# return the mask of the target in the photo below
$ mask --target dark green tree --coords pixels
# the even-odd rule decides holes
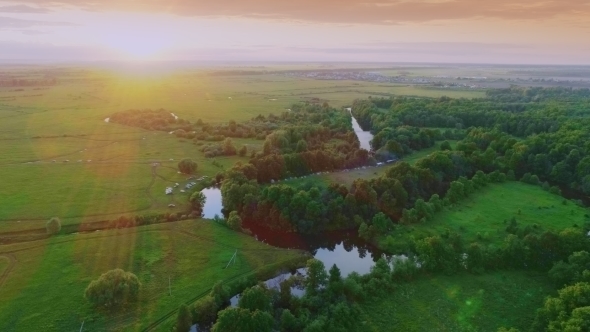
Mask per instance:
[[[189,201],[191,204],[192,210],[199,215],[201,215],[203,211],[203,207],[204,207],[206,201],[206,197],[203,193],[199,191],[196,191],[190,195]]]
[[[274,324],[274,318],[267,312],[257,310],[253,312],[247,309],[231,307],[219,312],[218,318],[211,330],[213,332],[225,332],[229,331],[236,332],[271,332]]]
[[[186,304],[182,304],[179,308],[177,315],[176,326],[176,331],[179,332],[188,332],[190,329],[192,325],[192,316]]]
[[[122,307],[137,300],[141,286],[141,284],[138,279],[133,273],[125,271],[121,269],[114,269],[103,274],[96,280],[91,282],[85,291],[85,298],[98,308],[105,308],[109,309]]]
[[[297,319],[288,309],[284,309],[281,314],[280,321],[280,331],[283,332],[295,332],[300,331],[299,326]]]
[[[303,152],[307,151],[308,147],[308,146],[306,141],[302,139],[303,140],[299,140],[296,147],[296,151],[299,152]]]
[[[372,222],[375,231],[379,234],[384,234],[390,230],[393,226],[392,222],[386,215],[381,212],[379,212],[373,217]]]
[[[198,166],[196,162],[195,162],[190,159],[182,159],[178,164],[178,168],[181,173],[186,174],[190,174],[194,173],[197,169]]]
[[[193,315],[195,320],[199,325],[204,326],[208,326],[214,322],[216,318],[219,306],[217,304],[215,297],[208,295],[203,298],[199,300],[195,303],[193,308],[194,312]]]
[[[233,140],[232,142],[231,138],[226,138],[224,141],[222,146],[223,154],[227,156],[236,155],[236,149],[234,145],[233,144]]]
[[[248,146],[244,145],[239,149],[238,155],[239,154],[240,157],[245,157],[247,155],[248,149],[247,151],[247,147]]]
[[[449,142],[445,140],[445,141],[442,142],[440,146],[440,150],[443,151],[451,151],[452,149],[452,148]]]
[[[323,262],[315,259],[308,260],[306,265],[307,269],[307,275],[304,282],[306,291],[306,294],[313,295],[317,293],[321,287],[325,286],[328,278]]]
[[[239,215],[237,211],[232,211],[229,216],[227,222],[228,227],[229,227],[234,230],[238,230],[238,231],[242,229],[242,220]]]
[[[255,286],[245,290],[240,296],[238,304],[239,307],[253,311],[259,310],[264,311],[270,311],[272,307],[271,304],[271,298],[269,292],[266,288],[259,286]]]

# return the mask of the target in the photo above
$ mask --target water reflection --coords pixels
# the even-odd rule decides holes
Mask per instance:
[[[221,190],[217,188],[207,188],[200,191],[205,195],[206,199],[203,209],[203,214],[204,218],[211,219],[215,217],[215,215],[222,217],[222,197]]]
[[[371,269],[379,258],[385,257],[383,252],[369,245],[357,236],[356,232],[352,231],[346,231],[330,232],[319,235],[304,235],[293,233],[289,233],[279,232],[263,228],[259,226],[246,224],[257,240],[276,247],[305,250],[310,252],[315,258],[323,262],[327,271],[335,264],[340,270],[343,278],[354,272],[361,274],[369,273]],[[274,278],[264,281],[269,288],[279,289],[280,283],[294,275],[306,276],[306,268],[301,268],[294,271],[287,271]],[[291,290],[292,295],[299,297],[304,294],[304,289],[297,287],[292,287]],[[232,306],[237,306],[239,299],[239,295],[235,295],[230,301]]]

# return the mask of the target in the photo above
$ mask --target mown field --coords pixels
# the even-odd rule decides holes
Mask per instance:
[[[390,236],[396,243],[406,243],[410,236],[418,238],[440,234],[449,231],[460,233],[466,242],[501,243],[507,235],[506,228],[513,217],[521,228],[537,225],[538,229],[558,231],[571,227],[581,227],[585,222],[590,221],[589,210],[563,198],[545,191],[538,186],[513,181],[499,184],[490,184],[453,206],[435,214],[434,218],[426,223],[407,226],[399,226]]]
[[[241,276],[246,276],[263,267],[274,266],[278,268],[287,261],[304,255],[299,251],[274,248],[259,242],[252,238],[208,221],[200,220],[190,220],[178,222],[126,229],[54,237],[48,240],[0,246],[0,275],[9,262],[8,257],[12,256],[17,262],[0,288],[0,331],[69,331],[78,330],[84,320],[84,331],[140,330],[175,309],[181,304],[207,291],[218,280],[228,281]],[[125,311],[107,314],[98,312],[89,305],[83,296],[85,289],[91,280],[98,278],[102,273],[115,268],[120,268],[135,273],[143,284],[139,302]],[[236,263],[224,268],[236,250],[238,250]]]
[[[361,320],[367,332],[390,331],[419,332],[423,331],[486,332],[495,332],[501,327],[513,327],[525,330],[530,326],[537,308],[541,307],[546,296],[554,293],[555,289],[544,274],[531,272],[508,271],[482,275],[463,274],[452,276],[439,276],[423,277],[413,282],[401,284],[392,292],[384,297],[363,303]]]

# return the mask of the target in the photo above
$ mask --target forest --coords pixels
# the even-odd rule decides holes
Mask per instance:
[[[480,190],[495,183],[517,181],[538,187],[559,197],[565,191],[576,197],[573,203],[564,198],[563,204],[584,205],[590,192],[590,121],[587,117],[588,91],[563,88],[546,89],[513,87],[508,89],[489,90],[485,98],[471,99],[393,97],[355,100],[352,109],[362,127],[373,132],[372,153],[361,152],[354,143],[354,138],[329,126],[331,135],[298,136],[284,129],[267,136],[264,151],[254,156],[248,164],[238,164],[219,178],[223,195],[224,211],[239,216],[246,228],[251,225],[287,232],[318,234],[332,230],[356,230],[360,238],[391,254],[406,253],[409,259],[391,261],[379,260],[369,275],[341,277],[337,267],[325,267],[319,262],[309,260],[304,280],[290,279],[278,291],[259,285],[245,291],[237,306],[222,310],[213,326],[214,332],[229,329],[251,331],[235,324],[239,321],[264,330],[299,331],[340,331],[363,330],[358,321],[347,319],[358,311],[363,302],[385,289],[394,292],[397,285],[411,281],[420,275],[469,273],[480,274],[503,270],[535,270],[546,274],[560,290],[557,296],[548,298],[529,327],[530,331],[583,331],[587,329],[590,287],[590,241],[586,235],[590,230],[590,217],[586,214],[586,222],[558,231],[548,230],[538,225],[522,225],[514,219],[505,221],[505,239],[499,244],[488,244],[484,241],[471,242],[454,232],[408,240],[404,248],[387,236],[414,224],[426,225],[441,210],[451,208]],[[280,178],[375,163],[380,153],[401,159],[380,176],[369,179],[358,179],[349,187],[335,183],[325,186],[296,186],[268,183]],[[403,161],[403,155],[433,146],[435,141],[459,139],[454,149],[448,144],[411,165]],[[332,117],[339,113],[326,107],[292,106],[310,112],[332,112]],[[306,290],[302,298],[293,298],[289,289],[297,282]],[[326,148],[325,139],[339,139],[342,143]],[[499,331],[518,331],[507,326]],[[309,136],[312,142],[303,144]]]

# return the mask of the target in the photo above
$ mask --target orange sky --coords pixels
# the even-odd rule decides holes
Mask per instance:
[[[523,0],[420,0],[416,1],[404,0],[218,0],[214,1],[198,0],[31,0],[0,1],[0,60],[204,60],[235,61],[311,61],[448,62],[558,64],[590,64],[590,0],[541,1]]]

